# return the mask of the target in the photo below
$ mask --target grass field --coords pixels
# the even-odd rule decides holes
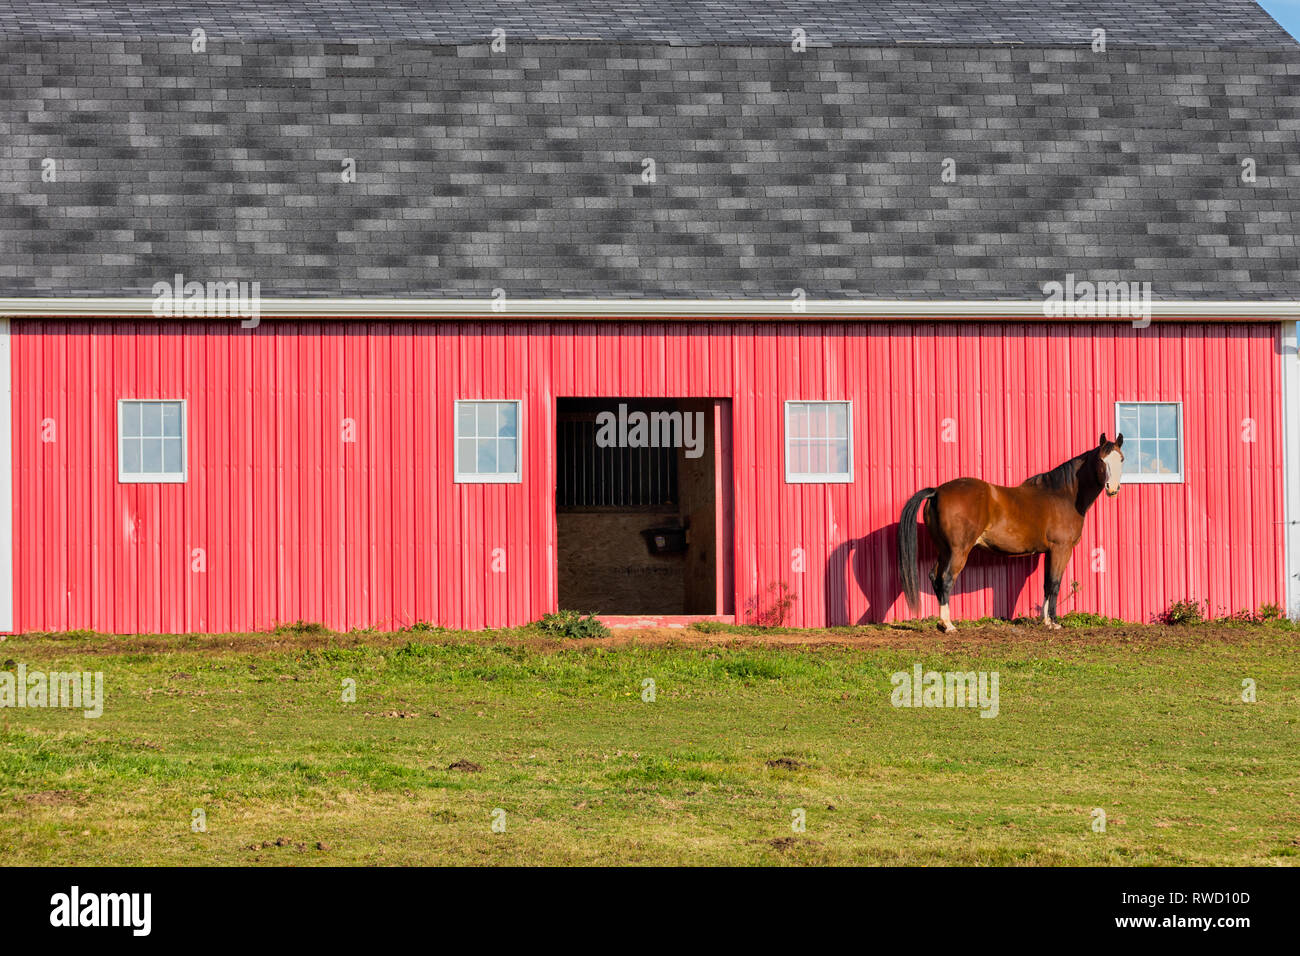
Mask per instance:
[[[107,702],[99,720],[68,710],[4,709],[0,769],[0,860],[9,864],[825,864],[1295,864],[1300,850],[1300,632],[1278,624],[1074,629],[1051,635],[1027,625],[988,624],[945,639],[929,629],[863,628],[783,634],[652,632],[570,643],[523,632],[332,635],[313,632],[203,637],[22,636],[0,644],[5,669],[103,671]],[[891,673],[926,669],[999,672],[999,714],[990,720],[971,709],[893,707]],[[1257,702],[1242,702],[1244,679],[1256,681]],[[1094,807],[1106,812],[1106,832],[1094,832]],[[344,680],[356,682],[356,702],[342,701]],[[206,833],[192,829],[195,809],[204,811]],[[645,679],[655,682],[654,702],[642,700]],[[802,808],[807,829],[791,829]]]

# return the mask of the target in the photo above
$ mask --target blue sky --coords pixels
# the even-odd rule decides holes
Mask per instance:
[[[1259,0],[1260,5],[1294,37],[1300,40],[1300,0]]]

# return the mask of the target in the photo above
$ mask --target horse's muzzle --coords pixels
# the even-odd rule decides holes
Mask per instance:
[[[1117,496],[1119,493],[1118,489],[1111,491],[1110,489],[1106,489],[1107,496],[1112,498]]]

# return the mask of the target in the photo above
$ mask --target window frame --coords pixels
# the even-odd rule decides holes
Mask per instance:
[[[852,484],[855,480],[854,457],[854,402],[849,399],[786,399],[784,404],[782,452],[784,476],[786,484]],[[791,468],[790,442],[792,438],[790,423],[791,406],[795,404],[806,405],[842,405],[847,407],[847,420],[848,468],[847,473],[794,473]]]
[[[522,399],[498,398],[475,398],[473,399],[454,399],[452,412],[453,458],[453,481],[458,484],[521,484],[523,479],[523,432]],[[514,404],[516,412],[516,433],[515,437],[516,468],[513,473],[502,473],[482,474],[475,472],[466,473],[461,471],[459,420],[459,411],[461,406],[468,404],[472,405],[493,404]],[[477,439],[477,435],[464,437]]]
[[[1169,405],[1175,406],[1177,410],[1178,474],[1142,473],[1131,471],[1125,466],[1121,478],[1121,484],[1185,484],[1186,469],[1185,464],[1185,424],[1183,402],[1163,400],[1117,400],[1114,404],[1114,414],[1115,434],[1120,434],[1121,406]],[[1134,441],[1160,439],[1146,439],[1141,435],[1131,436]],[[1125,439],[1127,444],[1130,437],[1126,434]]]
[[[137,398],[119,398],[116,403],[115,440],[115,454],[117,461],[117,476],[119,484],[184,484],[188,482],[188,400],[183,398],[161,397]],[[179,404],[181,411],[181,471],[177,473],[127,473],[123,471],[122,440],[128,436],[122,435],[123,413],[124,406],[128,404]]]

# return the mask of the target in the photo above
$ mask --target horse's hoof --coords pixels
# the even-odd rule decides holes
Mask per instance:
[[[1045,621],[1047,628],[1051,630],[1058,631],[1062,629],[1062,626],[1058,623],[1051,621]]]
[[[949,634],[954,633],[958,630],[956,627],[950,623],[946,623],[943,627],[944,632]]]

